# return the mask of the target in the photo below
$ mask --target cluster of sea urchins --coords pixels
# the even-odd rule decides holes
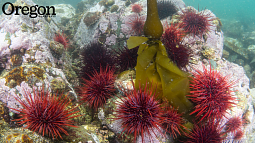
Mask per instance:
[[[190,94],[186,96],[192,101],[195,106],[193,111],[189,115],[196,115],[196,120],[194,124],[193,130],[188,134],[186,134],[188,142],[192,143],[209,142],[213,142],[217,143],[223,141],[228,133],[234,133],[234,140],[238,140],[242,138],[243,134],[241,129],[243,126],[243,122],[241,118],[237,118],[231,119],[224,125],[220,124],[222,119],[228,114],[228,110],[235,106],[237,101],[236,97],[231,93],[233,93],[232,89],[236,81],[230,81],[230,76],[224,76],[219,72],[211,68],[207,69],[203,64],[203,71],[195,70],[195,72],[192,72],[193,76],[191,77],[190,84]]]
[[[164,129],[174,137],[174,138],[181,134],[180,132],[181,130],[182,124],[184,121],[180,114],[173,108],[166,107],[162,105],[158,99],[157,101],[157,95],[156,95],[153,87],[149,88],[146,84],[144,88],[140,87],[138,89],[134,89],[130,91],[123,91],[125,98],[121,97],[116,112],[116,116],[115,120],[119,120],[122,128],[122,133],[129,135],[134,135],[134,143],[140,135],[143,143],[145,141],[145,135],[150,135],[154,134],[155,136],[157,131],[160,135],[164,136],[163,129]]]
[[[200,12],[191,7],[187,7],[180,12],[179,13],[176,17],[177,17],[179,22],[177,22],[169,24],[166,23],[164,27],[164,32],[161,38],[161,40],[165,47],[168,54],[168,57],[181,69],[185,69],[189,62],[191,55],[192,57],[192,52],[188,44],[187,44],[183,42],[183,38],[187,35],[193,36],[204,37],[201,35],[206,35],[210,30],[212,25],[212,21],[213,19],[209,12],[205,11],[205,10]]]
[[[163,136],[166,135],[163,130],[168,133],[175,139],[180,135],[185,135],[185,142],[195,143],[218,142],[223,141],[228,133],[234,134],[234,139],[241,139],[244,133],[242,132],[243,120],[237,117],[229,119],[224,128],[219,124],[221,119],[235,104],[235,98],[232,94],[231,89],[235,82],[230,82],[228,76],[222,76],[218,71],[211,69],[208,70],[204,67],[203,71],[196,70],[191,78],[190,89],[190,93],[186,96],[195,104],[194,111],[189,114],[197,116],[191,131],[183,132],[186,128],[184,125],[185,121],[176,109],[167,104],[167,106],[158,99],[154,88],[146,86],[143,88],[133,89],[128,91],[123,89],[123,96],[119,96],[120,100],[117,104],[116,115],[115,121],[119,119],[122,132],[128,135],[133,135],[135,142],[140,135],[143,143],[145,141],[145,135],[159,134]],[[81,55],[83,55],[82,60],[84,64],[81,69],[82,86],[80,88],[80,99],[90,107],[96,109],[103,106],[109,98],[113,97],[116,90],[114,86],[114,82],[117,77],[115,73],[117,68],[120,67],[120,72],[134,67],[135,60],[130,63],[125,63],[126,59],[120,58],[135,59],[138,48],[134,48],[132,52],[125,48],[115,52],[118,59],[105,47],[98,43],[91,43],[82,50]],[[76,107],[71,109],[67,108],[70,102],[67,98],[62,99],[42,89],[32,93],[28,92],[24,95],[24,100],[17,96],[15,97],[24,109],[12,109],[20,112],[21,118],[16,120],[21,124],[25,124],[28,129],[35,131],[43,135],[62,138],[61,133],[68,135],[65,126],[75,127],[72,119],[78,111],[75,111]],[[186,33],[196,36],[201,36],[210,30],[211,16],[189,8],[182,11],[179,17],[180,22],[176,24],[167,25],[161,39],[166,48],[169,58],[180,68],[184,68],[188,63],[191,52],[187,46],[181,42]],[[142,11],[134,6],[139,6],[134,4],[133,11],[135,12],[134,17],[129,23],[133,29],[133,33],[137,35],[141,35],[144,22],[138,13]],[[68,41],[62,35],[58,34],[54,39],[61,43],[68,48]],[[116,67],[115,62],[119,63]],[[123,67],[119,66],[126,65]]]
[[[181,69],[186,69],[186,65],[188,65],[190,57],[191,57],[192,53],[191,49],[189,48],[187,44],[182,43],[182,40],[185,35],[184,34],[183,30],[179,28],[178,27],[176,24],[170,24],[172,25],[165,24],[164,31],[163,36],[162,34],[161,40],[165,47],[168,54],[168,57]]]
[[[240,125],[234,129],[230,128],[231,122],[227,123],[225,131],[219,124],[220,118],[227,113],[227,110],[232,108],[235,104],[231,89],[234,83],[229,81],[228,77],[223,76],[218,72],[212,69],[208,70],[204,69],[204,71],[194,71],[190,86],[191,92],[187,96],[195,105],[194,110],[191,115],[195,114],[198,120],[194,122],[194,127],[191,131],[183,132],[186,137],[185,141],[192,142],[205,142],[209,141],[220,142],[224,140],[227,133],[232,132],[236,133],[236,139],[240,139],[242,134]],[[123,91],[125,97],[121,97],[116,110],[116,116],[115,120],[119,120],[122,128],[122,133],[134,136],[134,140],[137,140],[140,135],[143,143],[145,141],[145,134],[149,135],[156,134],[155,130],[164,136],[163,129],[175,138],[179,135],[182,135],[182,130],[187,128],[182,125],[186,122],[177,111],[179,111],[170,107],[166,107],[157,99],[153,88],[148,88],[146,84],[145,88],[140,88],[129,91]],[[186,34],[190,34],[194,36],[200,36],[207,33],[210,29],[211,17],[195,10],[189,8],[184,10],[183,10],[179,17],[180,22],[176,24],[167,25],[161,39],[165,46],[170,59],[175,62],[179,68],[184,68],[188,63],[191,52],[188,46],[182,43],[182,39]],[[88,79],[85,80],[84,91],[82,95],[82,99],[95,109],[105,104],[107,99],[111,98],[115,91],[113,84],[116,77],[113,71],[106,69],[102,71],[94,71],[94,76],[90,75]],[[134,14],[134,20],[129,23],[136,35],[140,35],[142,31],[140,31],[142,23],[138,14]],[[127,53],[128,49],[126,48],[117,52],[117,55],[122,55],[122,53]],[[111,82],[109,85],[100,83],[106,83],[105,79]],[[99,75],[104,76],[108,78],[99,78]],[[196,21],[192,21],[189,17],[193,17]],[[122,65],[123,60],[117,60]],[[128,69],[125,66],[121,71]],[[199,24],[199,28],[195,26]],[[91,83],[96,83],[101,85],[93,84]],[[93,59],[93,57],[86,57],[89,58]],[[87,66],[90,65],[87,61]],[[135,24],[139,22],[136,26]],[[105,97],[102,93],[106,95]]]

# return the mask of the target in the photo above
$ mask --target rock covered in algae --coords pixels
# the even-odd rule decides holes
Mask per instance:
[[[50,85],[51,80],[57,77],[61,77],[67,86],[67,92],[73,94],[67,94],[77,97],[75,92],[73,88],[66,78],[66,77],[62,69],[65,69],[58,64],[65,59],[56,59],[53,55],[50,49],[50,40],[55,36],[55,32],[59,30],[58,29],[54,22],[48,23],[44,17],[39,17],[31,19],[27,16],[11,15],[7,15],[1,14],[0,19],[1,30],[0,31],[0,36],[5,38],[0,38],[0,48],[2,49],[0,53],[0,57],[6,57],[5,69],[2,74],[0,78],[0,86],[1,84],[0,93],[0,100],[8,105],[8,107],[15,108],[20,105],[13,97],[14,94],[19,94],[21,97],[24,93],[21,91],[26,90],[31,91],[30,89],[34,86]],[[17,0],[25,4],[28,2],[28,5],[37,5],[31,1],[23,1]],[[24,25],[31,28],[24,30]]]
[[[249,59],[248,55],[248,51],[245,49],[243,47],[242,43],[236,39],[228,37],[225,37],[224,41],[224,45],[228,48],[232,50],[238,54],[239,55],[246,59]]]
[[[57,24],[64,22],[62,21],[66,19],[68,20],[72,18],[75,14],[75,9],[72,5],[68,4],[58,4],[56,5],[52,5],[55,7],[55,11],[56,15],[55,17],[51,17],[52,20],[54,20],[54,22],[59,23]],[[52,9],[50,9],[50,13],[52,13]]]
[[[7,126],[9,125],[5,125],[1,126],[1,131],[2,137],[1,135],[0,140],[9,143],[32,143],[36,142],[45,143],[51,143],[53,142],[48,139],[47,139],[36,133],[27,129],[19,128],[12,129]],[[2,127],[5,126],[4,128]]]
[[[87,12],[84,17],[83,20],[83,21],[86,25],[88,27],[96,23],[97,21],[98,23],[98,21],[101,16],[101,12]]]
[[[79,46],[83,46],[89,42],[93,41],[95,39],[103,44],[110,45],[114,45],[117,43],[122,43],[123,46],[125,42],[132,34],[132,27],[130,23],[134,23],[131,21],[134,21],[136,17],[134,13],[132,13],[132,5],[125,7],[125,1],[115,1],[115,5],[119,6],[119,8],[118,12],[109,12],[111,11],[104,12],[102,7],[98,4],[90,8],[89,8],[88,12],[100,12],[104,13],[100,18],[98,22],[94,25],[89,27],[82,21],[80,22],[79,27],[76,34],[75,35],[75,39],[77,42]],[[146,10],[147,5],[147,1],[146,0],[142,0],[138,2],[140,3],[143,8],[142,12],[139,15],[145,22],[147,9]],[[184,8],[184,2],[180,0],[173,0],[173,2],[179,10],[179,8]]]
[[[54,56],[55,57],[59,59],[62,55],[64,51],[64,45],[61,44],[61,43],[54,41],[50,41],[50,46],[49,47],[52,52],[52,53]]]

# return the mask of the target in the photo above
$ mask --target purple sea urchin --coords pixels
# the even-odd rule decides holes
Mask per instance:
[[[83,66],[82,66],[80,74],[81,78],[83,78],[89,80],[91,75],[92,77],[95,70],[96,70],[98,74],[100,71],[100,67],[102,67],[102,69],[106,69],[107,65],[110,68],[115,68],[115,64],[114,60],[115,58],[110,50],[106,50],[108,49],[102,45],[103,44],[93,42],[85,46],[82,50],[81,54]]]
[[[137,55],[138,49],[140,47],[132,48],[134,49],[129,49],[126,47],[122,48],[119,48],[119,50],[114,52],[118,55],[116,57],[116,62],[118,67],[116,68],[119,68],[120,72],[127,70],[131,68],[134,68],[136,66],[137,62],[137,58],[138,54]]]

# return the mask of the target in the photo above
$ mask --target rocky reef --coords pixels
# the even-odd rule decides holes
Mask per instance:
[[[0,131],[2,135],[0,139],[6,142],[103,142],[177,142],[186,138],[184,129],[193,130],[197,124],[192,122],[198,119],[191,112],[183,113],[179,106],[160,96],[153,101],[160,109],[168,104],[171,109],[176,108],[176,112],[185,119],[177,123],[182,127],[177,127],[177,136],[169,132],[162,134],[166,129],[161,125],[144,134],[136,130],[134,135],[129,132],[125,132],[129,127],[123,128],[123,116],[119,116],[122,112],[116,110],[127,107],[122,104],[132,98],[130,94],[147,93],[141,89],[136,81],[138,67],[131,67],[126,71],[118,71],[117,59],[123,49],[128,50],[127,40],[131,37],[144,37],[143,30],[146,18],[147,8],[147,0],[136,1],[104,0],[93,4],[89,1],[82,1],[76,10],[70,4],[61,4],[55,5],[57,17],[42,17],[30,18],[25,15],[0,15],[0,124]],[[238,100],[232,101],[235,106],[227,110],[221,119],[219,127],[223,128],[222,133],[222,142],[243,141],[254,141],[254,115],[255,61],[254,56],[255,52],[254,31],[242,34],[247,36],[244,41],[250,41],[248,45],[233,35],[239,34],[232,32],[225,36],[220,19],[210,10],[199,11],[190,6],[186,7],[182,0],[170,0],[177,12],[161,19],[164,31],[170,25],[178,25],[180,30],[186,28],[180,24],[184,22],[183,15],[191,11],[207,20],[204,32],[198,34],[191,31],[185,30],[179,33],[180,38],[175,48],[184,45],[190,51],[187,65],[183,68],[175,67],[175,72],[180,71],[189,82],[197,71],[211,71],[215,70],[220,73],[222,77],[228,77],[227,81],[231,81],[231,96]],[[68,133],[61,133],[62,138],[55,139],[53,135],[45,135],[30,128],[25,130],[23,125],[17,123],[20,112],[14,109],[24,108],[23,100],[27,102],[36,100],[35,96],[45,92],[37,89],[46,89],[50,96],[67,99],[66,109],[74,110],[74,117],[69,119],[74,125],[64,128]],[[100,75],[113,78],[112,84],[103,90],[96,88],[96,82],[85,81],[81,76],[82,68],[86,67],[87,63],[82,63],[81,51],[87,48],[92,43],[98,43],[111,54],[106,54],[114,60],[113,64],[102,70],[99,62],[101,72],[95,70],[89,77],[92,81],[102,81]],[[231,133],[225,133],[229,130],[223,127],[227,124],[229,119],[237,116],[242,116],[243,123],[239,128],[243,134],[238,138]],[[83,94],[97,94],[97,90],[104,92],[107,96],[100,100],[100,105],[95,109],[87,104],[89,99],[81,99]],[[18,0],[13,4],[30,6],[37,4],[30,0]],[[147,50],[141,48],[144,42],[151,46],[151,42],[145,41],[140,44],[138,55]],[[131,9],[134,4],[140,6],[139,12]],[[195,103],[188,98],[192,110]],[[152,87],[148,87],[150,95],[154,93]],[[37,101],[39,105],[44,104],[48,105],[48,101],[41,102]],[[104,80],[98,85],[102,86],[106,84]],[[90,86],[96,89],[95,91],[89,90]],[[154,63],[148,60],[149,65]],[[111,74],[107,73],[109,67]],[[106,93],[108,89],[111,95]],[[162,119],[161,114],[157,118]],[[31,99],[26,98],[29,94]],[[225,31],[233,31],[228,29],[229,27]],[[205,122],[215,122],[211,120]],[[162,52],[164,56],[168,56]]]

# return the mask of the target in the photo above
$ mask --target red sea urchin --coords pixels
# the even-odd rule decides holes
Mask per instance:
[[[225,128],[226,132],[230,132],[234,133],[239,130],[241,130],[241,128],[243,124],[242,118],[239,116],[235,116],[237,117],[233,117],[228,120],[225,124]]]
[[[243,138],[244,136],[244,132],[241,130],[237,130],[234,134],[234,138],[232,139],[236,140],[239,140]]]
[[[142,11],[142,6],[139,4],[133,4],[132,7],[132,12],[139,13]]]
[[[162,126],[166,131],[172,135],[173,135],[173,138],[176,138],[178,133],[180,136],[181,132],[180,134],[181,127],[183,127],[183,125],[182,125],[184,122],[183,117],[182,119],[181,114],[178,113],[177,110],[176,110],[172,107],[167,107],[167,109],[166,107],[162,116],[163,121],[162,122]]]
[[[65,49],[68,48],[69,44],[69,42],[67,38],[63,32],[62,34],[58,32],[55,36],[54,39],[54,41],[61,43],[64,47]]]
[[[182,43],[182,39],[185,35],[184,34],[185,32],[183,31],[175,25],[173,24],[170,25],[170,27],[167,23],[164,28],[164,32],[162,35],[161,40],[162,42],[165,46],[169,58],[180,68],[185,69],[189,62],[189,60],[191,56],[192,51],[191,50],[188,46],[189,45],[185,44]]]
[[[200,12],[191,7],[184,9],[180,15],[179,19],[180,19],[179,27],[185,29],[183,30],[187,32],[190,34],[202,37],[202,35],[209,31],[210,30],[210,26],[212,26],[211,21],[213,20],[210,14],[205,14],[205,10]]]
[[[213,121],[209,121],[208,123],[201,125],[194,124],[194,126],[192,130],[189,134],[185,135],[188,137],[186,142],[184,143],[221,143],[224,139],[224,137],[222,133],[221,132],[222,129],[219,127],[218,123],[213,123]]]
[[[122,130],[123,128],[122,134],[123,132],[128,135],[132,134],[134,135],[134,139],[135,141],[140,134],[142,138],[142,142],[144,142],[144,134],[152,135],[151,134],[152,131],[155,135],[155,132],[153,131],[154,127],[156,129],[162,134],[162,132],[159,128],[161,124],[162,120],[161,113],[162,115],[162,110],[158,101],[157,101],[155,96],[153,92],[153,88],[149,89],[147,89],[147,84],[144,89],[144,90],[140,88],[137,90],[135,89],[131,91],[123,91],[124,93],[127,97],[121,98],[121,101],[118,106],[116,116],[116,120],[120,119]]]
[[[142,16],[137,15],[139,14],[134,14],[130,16],[129,20],[126,24],[130,26],[131,29],[130,34],[136,35],[137,36],[141,36],[143,33],[143,29],[145,22],[145,18]]]
[[[230,109],[235,105],[234,101],[237,99],[230,93],[234,91],[230,90],[235,82],[229,82],[229,77],[227,76],[223,76],[218,72],[217,71],[210,68],[210,70],[207,70],[203,64],[203,71],[200,71],[196,70],[196,72],[192,74],[195,77],[191,77],[190,86],[191,92],[190,90],[190,95],[187,95],[192,102],[196,104],[195,109],[191,114],[196,114],[196,117],[200,118],[201,116],[201,120],[205,119],[209,120],[210,119],[219,119],[226,114],[226,110]]]
[[[80,116],[80,115],[75,116],[71,116],[73,115],[79,112],[80,111],[74,111],[78,106],[75,107],[71,109],[66,109],[68,108],[66,107],[70,105],[70,101],[67,99],[67,95],[64,99],[58,97],[57,98],[55,94],[50,95],[49,91],[44,91],[44,87],[40,90],[37,89],[37,90],[32,93],[25,91],[24,100],[22,100],[17,94],[15,98],[19,103],[20,103],[23,108],[24,109],[16,109],[10,108],[13,110],[20,112],[19,116],[22,118],[14,120],[19,122],[17,123],[21,124],[25,124],[25,128],[37,132],[43,136],[46,134],[47,135],[52,136],[53,139],[58,137],[58,136],[62,139],[60,132],[65,134],[68,135],[68,133],[65,129],[66,126],[75,127],[72,120],[69,119],[71,119]]]
[[[89,80],[85,79],[84,80],[84,87],[81,87],[81,96],[82,100],[86,102],[91,108],[95,108],[96,110],[99,106],[100,107],[106,103],[107,99],[109,99],[114,94],[115,90],[114,84],[116,76],[115,74],[114,76],[114,71],[112,68],[108,67],[107,66],[104,70],[101,66],[100,71],[101,72],[94,71],[93,76],[89,76],[90,78]]]

